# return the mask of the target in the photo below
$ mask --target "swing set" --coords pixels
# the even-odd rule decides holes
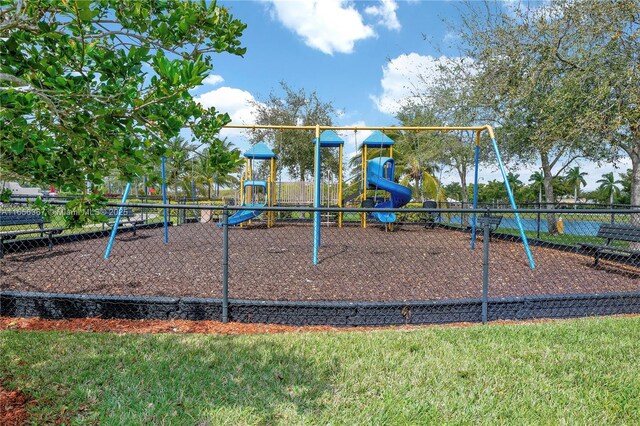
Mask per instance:
[[[342,160],[343,142],[334,131],[360,131],[367,130],[374,131],[368,144],[363,142],[362,166],[363,178],[363,201],[367,199],[367,189],[383,189],[390,193],[389,199],[374,206],[381,208],[399,208],[411,199],[411,190],[394,182],[394,166],[392,140],[382,132],[397,131],[471,131],[475,133],[474,182],[473,207],[476,211],[478,204],[478,187],[481,134],[487,132],[494,151],[512,209],[517,210],[513,193],[507,179],[507,175],[492,127],[488,125],[480,126],[449,126],[377,127],[331,126],[255,125],[228,125],[224,128],[235,129],[254,130],[258,129],[315,131],[315,142],[314,169],[314,195],[313,204],[314,210],[313,264],[318,265],[319,249],[321,245],[321,188],[322,175],[321,166],[321,147],[339,146],[340,171],[338,179],[340,187],[338,197],[339,203],[338,207],[342,207]],[[531,269],[535,268],[534,261],[519,213],[515,211],[514,215],[525,252]],[[269,200],[267,204],[273,205],[273,185],[275,181],[275,153],[270,159],[271,166],[269,183],[266,188]],[[389,149],[389,157],[382,156],[368,161],[366,149],[370,146]],[[108,259],[123,208],[121,207],[108,244],[104,259]],[[475,210],[472,216],[471,249],[475,248],[477,221]],[[387,211],[378,212],[380,222],[395,220]],[[164,242],[168,244],[167,215],[167,208],[164,208]],[[166,203],[166,178],[163,159],[162,166],[163,188],[163,203]],[[128,183],[121,203],[126,203],[131,183]],[[366,216],[361,223],[366,227]],[[339,225],[343,219],[339,216]]]

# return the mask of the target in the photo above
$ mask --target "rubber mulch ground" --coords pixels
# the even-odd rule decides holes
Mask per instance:
[[[317,266],[312,263],[313,229],[308,225],[279,225],[270,229],[262,227],[232,228],[229,232],[229,296],[234,299],[279,300],[405,301],[477,298],[481,296],[483,259],[481,237],[475,250],[470,249],[469,234],[440,228],[432,229],[416,226],[399,226],[395,232],[386,232],[380,227],[323,227]],[[169,229],[169,245],[162,242],[162,228],[140,231],[136,237],[128,233],[118,237],[109,260],[103,259],[107,239],[95,239],[56,245],[52,251],[42,248],[6,255],[0,262],[0,290],[8,290],[84,294],[182,297],[221,297],[222,253],[222,230],[212,223],[175,226]],[[541,247],[531,247],[537,268],[531,270],[521,244],[494,239],[490,245],[489,297],[640,291],[639,269],[605,262],[597,269],[592,266],[593,257]]]

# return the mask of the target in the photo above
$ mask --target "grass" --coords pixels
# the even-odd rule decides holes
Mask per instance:
[[[551,243],[563,244],[567,245],[578,246],[585,244],[603,245],[606,243],[606,239],[594,236],[565,234],[551,234],[547,232],[540,232],[540,236],[539,240]],[[495,232],[517,236],[520,236],[519,229],[505,228],[500,227]],[[621,248],[629,248],[630,244],[628,241],[614,240],[610,243],[611,246]],[[538,239],[536,231],[525,231],[525,235],[530,239]]]
[[[0,332],[0,372],[7,388],[20,388],[39,402],[32,410],[37,424],[66,413],[76,425],[96,420],[101,424],[432,424],[640,424],[640,318],[613,317],[520,325],[504,325],[359,332],[229,336],[209,335],[130,335],[9,331]]]

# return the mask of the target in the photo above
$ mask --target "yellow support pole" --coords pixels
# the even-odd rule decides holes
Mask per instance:
[[[270,163],[270,176],[268,184],[269,192],[270,192],[268,200],[268,204],[271,208],[275,205],[274,201],[275,197],[275,158],[271,158]],[[275,221],[275,212],[271,211],[268,214],[268,226],[270,227],[274,225]]]
[[[367,197],[367,146],[363,144],[362,161],[362,181],[363,185],[362,202],[366,201]],[[367,213],[363,211],[361,218],[361,223],[363,228],[366,228],[367,221],[366,218]]]
[[[342,179],[343,169],[342,171],[343,165],[343,146],[339,144],[339,156],[338,179],[338,189],[337,193],[338,201],[338,206],[339,208],[343,207],[342,196]],[[342,227],[342,217],[343,213],[339,211],[338,216],[338,227]]]
[[[390,145],[389,148],[389,154],[390,158],[393,158],[393,146]],[[389,225],[389,231],[393,231],[394,225],[395,224],[391,223]],[[396,178],[394,177],[396,176],[392,176],[392,179]]]
[[[249,176],[249,180],[253,180],[253,159],[249,159],[249,171],[248,169]],[[251,204],[253,204],[253,189],[250,185],[247,190],[250,203]],[[251,225],[253,221],[249,220],[246,225]]]

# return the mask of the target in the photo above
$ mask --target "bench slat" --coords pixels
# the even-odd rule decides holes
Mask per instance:
[[[640,242],[640,227],[630,225],[622,224],[602,224],[598,230],[597,237],[608,239],[613,239],[625,241],[636,242]]]

